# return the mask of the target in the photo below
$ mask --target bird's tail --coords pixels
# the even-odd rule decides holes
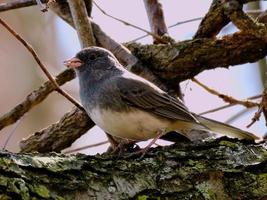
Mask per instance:
[[[234,127],[214,120],[208,119],[204,117],[200,116],[197,116],[197,118],[201,124],[202,124],[212,131],[213,132],[221,134],[232,137],[243,139],[255,140],[260,138],[255,135],[251,133]]]

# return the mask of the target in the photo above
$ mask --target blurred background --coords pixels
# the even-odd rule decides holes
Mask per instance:
[[[76,54],[80,47],[76,32],[68,25],[50,11],[43,13],[38,6],[31,7],[8,11],[0,13],[1,17],[27,41],[32,45],[45,65],[52,74],[56,75],[65,69],[62,62]],[[0,80],[0,117],[22,101],[31,92],[47,80],[30,54],[17,40],[2,27],[0,27],[0,61],[1,65]],[[266,65],[265,59],[255,63],[231,67],[227,69],[218,69],[203,72],[196,77],[201,82],[216,90],[239,99],[242,99],[262,93],[265,80]],[[15,133],[7,145],[7,149],[14,152],[19,152],[19,140],[59,120],[61,116],[71,109],[72,105],[60,95],[54,92],[44,101],[34,108],[17,123],[7,127],[0,131],[0,148],[2,148],[10,133],[17,126]],[[167,0],[162,1],[166,22],[168,26],[182,21],[204,16],[211,4],[211,0],[196,1],[192,0],[183,1]],[[96,0],[100,7],[110,14],[148,30],[149,26],[143,2],[142,0],[130,1],[119,0],[107,1]],[[226,104],[217,97],[210,94],[190,81],[184,81],[181,86],[185,97],[185,103],[192,112],[200,113]],[[92,13],[93,20],[100,25],[104,31],[118,42],[127,42],[145,34],[131,27],[127,26],[104,15],[94,5]],[[246,125],[251,121],[256,109],[250,109],[240,117],[233,120],[231,124],[261,136],[266,132],[265,122],[263,117],[250,128],[246,129]],[[200,22],[199,20],[170,28],[168,33],[176,40],[190,40],[196,31]],[[79,139],[72,145],[71,149],[107,140],[100,128],[95,127]],[[239,105],[204,116],[224,122],[245,109]],[[77,99],[79,100],[77,80],[73,80],[62,87]],[[94,154],[105,151],[108,144],[80,151],[81,153]],[[266,9],[267,2],[254,2],[247,5],[245,9]],[[221,31],[220,36],[234,32],[237,30],[230,24]],[[147,37],[137,42],[146,43],[152,43],[151,37]],[[0,0],[0,3],[7,2]]]

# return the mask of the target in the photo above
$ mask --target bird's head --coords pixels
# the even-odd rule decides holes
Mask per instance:
[[[95,70],[104,70],[104,71],[114,67],[118,62],[114,55],[109,51],[103,48],[97,47],[88,47],[90,48],[85,48],[80,51],[72,58],[68,60],[64,61],[64,65],[68,67],[68,68],[72,68],[78,71],[79,72]]]

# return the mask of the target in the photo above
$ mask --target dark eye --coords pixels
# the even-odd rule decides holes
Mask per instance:
[[[96,59],[96,55],[92,54],[88,57],[90,58],[88,59],[92,61]]]

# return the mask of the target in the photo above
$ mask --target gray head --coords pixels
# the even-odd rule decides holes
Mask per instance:
[[[119,71],[118,70],[118,68],[122,68],[118,61],[113,54],[109,51],[103,48],[97,47],[88,47],[90,48],[85,48],[80,51],[72,58],[66,61],[64,61],[65,66],[75,69],[79,77],[80,77],[86,74],[86,76],[93,76],[97,79],[101,79],[102,77],[107,75],[111,72]]]

